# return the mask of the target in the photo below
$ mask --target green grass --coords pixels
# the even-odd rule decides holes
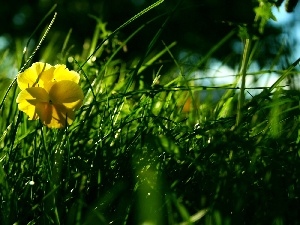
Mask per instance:
[[[46,128],[38,121],[28,121],[26,115],[18,111],[15,99],[19,91],[16,84],[3,76],[0,81],[1,86],[0,155],[0,224],[188,224],[298,224],[298,217],[300,184],[299,143],[299,91],[281,88],[282,82],[292,74],[299,75],[299,71],[295,68],[298,62],[287,66],[285,70],[266,68],[279,75],[278,82],[250,98],[245,98],[248,88],[244,85],[241,93],[236,85],[221,87],[206,87],[199,85],[192,74],[202,66],[208,65],[213,53],[226,43],[228,36],[224,37],[208,54],[190,66],[188,57],[178,60],[172,55],[172,49],[177,43],[159,45],[159,28],[145,51],[145,55],[129,61],[124,61],[117,57],[132,37],[145,27],[140,27],[126,40],[117,40],[100,21],[88,49],[83,50],[81,54],[72,55],[68,41],[72,36],[71,31],[62,44],[62,52],[53,52],[55,41],[48,43],[41,51],[41,58],[50,63],[64,63],[81,74],[81,86],[85,94],[84,104],[76,113],[76,119],[73,124],[65,129],[58,130]],[[6,51],[1,53],[0,60],[8,72],[10,67],[27,67],[25,61],[34,55],[20,57],[23,48],[17,47],[16,52]],[[241,60],[240,73],[236,74],[236,80],[249,75],[247,69],[254,57],[255,48],[249,47],[246,61]],[[111,35],[109,39],[110,45],[98,45],[106,39],[98,33],[101,29]],[[224,94],[216,102],[212,99],[216,90],[223,90]],[[198,96],[205,90],[209,94],[204,100]],[[258,78],[267,72],[262,69],[256,72]],[[155,44],[160,47],[158,52],[153,49]],[[103,60],[104,51],[108,57]],[[9,54],[11,60],[5,60]]]

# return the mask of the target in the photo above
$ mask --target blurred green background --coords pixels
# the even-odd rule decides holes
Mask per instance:
[[[209,51],[218,41],[232,30],[244,26],[251,26],[254,20],[255,15],[253,9],[258,3],[253,0],[205,0],[201,1],[195,0],[166,0],[163,4],[138,19],[122,30],[118,34],[118,39],[123,40],[133,33],[136,29],[144,24],[148,25],[128,43],[128,51],[122,57],[127,60],[144,52],[155,34],[162,25],[168,16],[171,16],[160,37],[166,44],[176,41],[177,45],[174,51],[178,54],[183,51],[196,53],[199,57]],[[0,7],[0,19],[3,21],[0,30],[0,49],[9,48],[14,50],[15,39],[22,39],[27,40],[40,22],[54,4],[57,4],[57,18],[45,42],[55,39],[59,50],[70,29],[72,29],[72,33],[70,43],[74,45],[73,53],[77,53],[81,52],[85,40],[92,38],[96,23],[95,17],[107,23],[107,29],[112,31],[136,14],[156,1],[136,0],[114,0],[110,1],[100,0],[88,0],[84,1],[78,0],[64,0],[59,1],[41,0],[22,1],[17,4],[13,1],[7,2]],[[259,64],[262,66],[268,63],[268,58],[274,58],[277,53],[282,41],[281,37],[282,31],[280,27],[268,26],[265,32],[265,42],[259,56]],[[236,35],[228,43],[215,53],[215,57],[222,60],[231,53],[236,55],[235,60],[240,60],[240,50],[237,44],[240,40]],[[237,62],[234,60],[227,63],[233,65]],[[33,38],[37,40],[41,37],[37,36]],[[290,51],[285,46],[285,51]],[[41,31],[36,34],[41,35]],[[157,47],[162,48],[163,45]]]

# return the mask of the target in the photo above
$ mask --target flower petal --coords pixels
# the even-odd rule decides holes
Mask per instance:
[[[22,91],[19,94],[16,101],[20,110],[26,113],[29,117],[29,119],[41,119],[42,123],[51,128],[62,128],[72,123],[75,117],[74,109],[79,108],[82,104],[84,96],[82,91],[78,83],[80,78],[79,74],[74,71],[69,71],[65,65],[57,65],[54,67],[47,63],[37,62],[23,72],[18,75],[17,80],[19,86]]]
[[[52,78],[56,81],[58,81],[67,80],[72,81],[76,83],[79,83],[80,77],[78,73],[74,71],[71,70],[71,71],[67,69],[65,65],[60,65],[60,64],[55,66],[54,77]]]
[[[35,99],[39,102],[49,102],[50,98],[49,99],[49,95],[44,88],[38,87],[31,87],[33,88],[28,88],[25,90],[23,91],[26,91],[33,97],[29,99],[35,98],[33,99]]]
[[[36,112],[38,115],[40,119],[43,123],[43,124],[47,125],[47,124],[51,123],[52,118],[52,114],[53,110],[52,104],[51,104],[47,102],[38,102],[36,105]]]
[[[20,111],[22,111],[28,115],[30,120],[34,120],[38,119],[38,116],[35,111],[36,100],[25,90],[22,90],[18,95],[16,101],[18,103],[18,107]]]
[[[28,88],[20,92],[18,96],[17,97],[16,101],[18,104],[19,111],[20,110],[24,112],[28,115],[30,120],[34,120],[38,118],[38,115],[36,114],[35,107],[37,103],[42,102],[49,102],[49,96],[47,92],[42,88],[38,87],[34,87],[32,88]]]
[[[72,81],[67,80],[63,80],[56,83],[52,86],[50,91],[49,92],[50,99],[52,100],[53,104],[61,104],[65,106],[70,109],[78,109],[82,104],[82,103],[84,96],[82,91],[79,85]]]
[[[48,81],[50,82],[45,82],[44,85],[44,89],[48,92],[49,92],[51,88],[56,82],[57,81],[51,82],[53,81]]]
[[[69,109],[62,105],[58,105],[46,103],[38,103],[36,108],[37,112],[41,119],[42,123],[50,128],[62,128],[66,126],[68,124],[70,125],[73,121],[75,117],[75,116],[74,112],[70,109]]]
[[[27,69],[23,72],[18,75],[17,78],[17,83],[21,90],[23,90],[26,88],[37,86],[35,87],[44,87],[44,82],[48,82],[49,78],[51,80],[53,76],[53,72],[55,68],[50,65],[50,64],[39,62],[32,64],[32,66]]]
[[[53,115],[52,113],[53,120],[53,124],[55,124],[54,121],[56,121],[60,126],[60,128],[62,128],[66,126],[68,124],[69,126],[73,122],[75,118],[75,114],[73,110],[72,112],[72,109],[69,109],[62,105],[56,105],[54,104],[53,106],[55,110],[53,110]]]

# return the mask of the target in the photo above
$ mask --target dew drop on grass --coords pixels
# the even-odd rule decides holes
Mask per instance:
[[[74,61],[74,58],[70,56],[69,58],[68,56],[68,62],[71,63]]]

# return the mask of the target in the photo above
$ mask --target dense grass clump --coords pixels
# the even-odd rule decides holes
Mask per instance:
[[[260,89],[251,96],[245,82],[251,62],[255,61],[255,51],[258,51],[259,39],[250,35],[244,38],[244,52],[233,82],[222,86],[206,86],[195,75],[199,68],[209,67],[213,54],[227,41],[229,36],[238,35],[236,30],[227,35],[208,53],[191,64],[189,55],[178,60],[171,52],[176,43],[160,45],[160,50],[154,50],[154,45],[159,41],[160,28],[143,54],[127,62],[116,56],[124,50],[131,37],[121,42],[113,33],[106,30],[104,23],[99,21],[94,37],[81,54],[73,54],[67,41],[72,37],[71,32],[62,45],[62,52],[53,52],[55,43],[50,41],[40,55],[42,60],[51,59],[53,63],[64,64],[81,74],[80,85],[85,95],[84,104],[76,113],[76,119],[72,125],[62,129],[49,129],[39,121],[29,121],[27,116],[18,110],[16,98],[19,92],[16,82],[1,75],[0,142],[0,223],[4,225],[14,224],[222,224],[298,224],[298,216],[300,188],[299,137],[299,91],[295,88],[283,86],[285,80],[293,81],[293,76],[300,75],[296,67],[299,60],[283,69],[274,66],[254,72],[257,80],[269,73],[278,75],[278,80],[271,86]],[[0,62],[19,67],[20,72],[29,67],[39,48],[39,44],[29,57],[27,51],[1,52]],[[147,9],[120,27],[121,29],[147,11]],[[257,23],[261,31],[264,25]],[[11,67],[3,67],[7,73]],[[141,26],[134,35],[138,35]]]

